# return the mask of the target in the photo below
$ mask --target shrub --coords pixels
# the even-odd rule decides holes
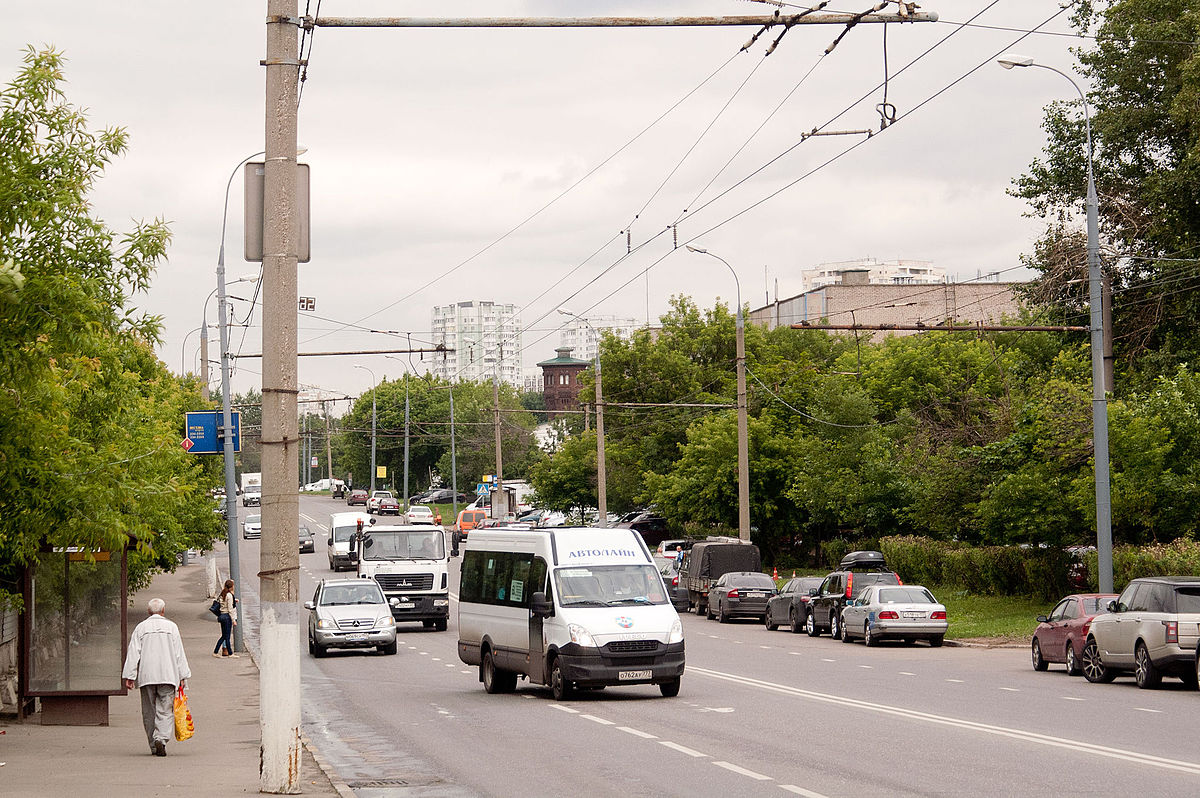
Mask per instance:
[[[1116,546],[1113,552],[1113,573],[1115,590],[1120,591],[1132,580],[1138,577],[1176,575],[1200,575],[1200,542],[1186,539],[1180,539],[1168,544],[1152,544],[1145,546]],[[1091,550],[1087,555],[1089,578],[1094,588],[1098,584],[1098,554]]]

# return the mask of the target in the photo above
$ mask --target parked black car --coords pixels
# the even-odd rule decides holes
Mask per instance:
[[[766,628],[772,631],[785,624],[793,634],[804,630],[808,618],[810,601],[819,591],[824,578],[819,577],[797,577],[789,580],[777,594],[769,599],[764,617]]]
[[[818,636],[824,631],[829,631],[832,637],[839,638],[841,633],[842,612],[846,604],[863,589],[871,585],[884,584],[901,585],[898,575],[888,570],[882,553],[875,551],[858,551],[847,554],[840,563],[838,569],[825,577],[816,595],[809,601],[809,613],[806,620],[805,629],[809,636]]]
[[[629,528],[638,531],[649,548],[653,550],[664,540],[670,536],[665,518],[652,511],[648,511],[635,516],[632,520],[618,523],[618,527]]]
[[[707,617],[727,624],[731,618],[748,617],[759,619],[763,616],[769,598],[776,593],[775,581],[768,575],[760,572],[731,572],[723,575],[710,587],[707,604]]]

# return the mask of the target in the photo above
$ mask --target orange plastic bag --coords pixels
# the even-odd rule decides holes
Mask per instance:
[[[187,696],[181,687],[177,692],[174,701],[175,739],[180,742],[188,739],[194,735],[194,726],[188,703]]]

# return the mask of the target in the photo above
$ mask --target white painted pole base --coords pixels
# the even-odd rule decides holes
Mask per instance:
[[[260,792],[277,794],[297,794],[301,792],[300,785],[301,740],[300,647],[299,606],[293,602],[264,603],[261,607],[260,716],[262,735],[260,775]]]

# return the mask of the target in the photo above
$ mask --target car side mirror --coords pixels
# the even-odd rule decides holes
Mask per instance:
[[[1107,608],[1110,613],[1115,613],[1120,611],[1118,601],[1114,599],[1109,601],[1107,605]]]
[[[304,608],[308,610],[315,610],[315,604],[312,600],[304,602]]]
[[[351,564],[357,565],[359,561],[360,557],[358,552],[351,550],[348,555],[348,559]]]
[[[544,592],[539,591],[534,593],[531,598],[530,609],[533,615],[543,617],[550,617],[553,613],[553,606]]]
[[[1048,617],[1043,615],[1036,616],[1036,620],[1039,624],[1042,623],[1048,623],[1049,621]]]
[[[819,588],[810,588],[808,591],[808,597],[816,597],[819,593]]]
[[[373,546],[373,538],[368,537],[363,540],[362,546],[364,550],[369,548]]]
[[[334,545],[334,541],[332,536],[330,536],[327,540],[327,546],[333,547],[332,546]]]

